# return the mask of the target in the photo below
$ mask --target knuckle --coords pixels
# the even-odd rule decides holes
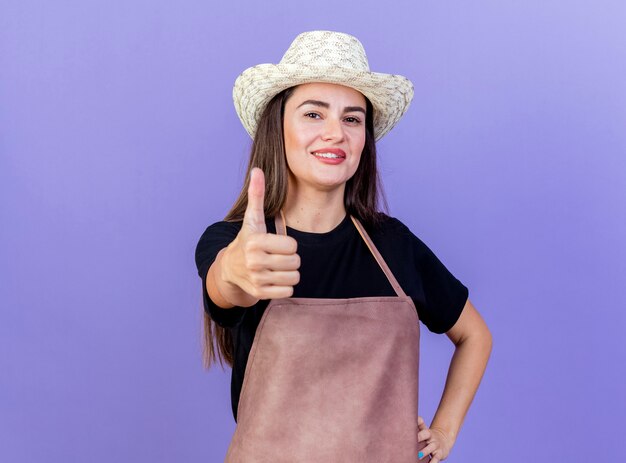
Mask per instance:
[[[261,285],[261,279],[259,274],[255,273],[254,272],[251,276],[250,274],[250,281],[251,283],[257,291]]]
[[[252,235],[246,241],[243,246],[244,252],[247,254],[252,253],[258,248],[257,239]]]
[[[249,256],[246,256],[244,263],[245,268],[248,272],[252,272],[255,271],[254,259]]]
[[[292,237],[288,237],[290,240],[290,250],[292,253],[296,253],[297,251],[298,244],[296,240]]]
[[[258,255],[256,253],[249,256],[246,262],[246,268],[251,271],[257,271],[261,269],[262,268],[262,264]]]

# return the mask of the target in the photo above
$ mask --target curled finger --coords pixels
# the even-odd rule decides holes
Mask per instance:
[[[432,435],[430,430],[427,427],[426,429],[420,430],[417,435],[417,438],[418,442],[426,441],[431,438]]]
[[[276,299],[287,298],[292,297],[293,293],[293,286],[284,286],[268,285],[260,288],[258,292],[258,299]]]
[[[424,459],[429,455],[433,454],[438,448],[438,446],[435,442],[431,442],[418,453],[418,459],[421,460],[426,461],[430,461],[428,460],[422,460]],[[422,455],[421,457],[419,456]]]

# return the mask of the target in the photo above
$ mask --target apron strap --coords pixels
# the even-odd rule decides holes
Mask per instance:
[[[351,215],[350,216],[358,231],[381,268],[387,277],[396,294],[401,297],[406,297],[406,295],[397,281],[395,277],[389,268],[384,259],[365,230],[363,226],[357,218]]]
[[[380,253],[358,219],[351,215],[350,216],[360,235],[384,273],[397,295],[401,297],[406,297],[406,295]],[[286,220],[283,212],[281,208],[280,214],[275,216],[276,233],[278,234],[287,235],[286,226]]]

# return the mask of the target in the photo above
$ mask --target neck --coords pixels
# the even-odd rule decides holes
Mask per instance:
[[[287,224],[291,228],[301,231],[316,233],[324,233],[332,230],[345,218],[346,214],[344,203],[344,194],[345,184],[338,188],[332,190],[324,191],[302,187],[294,188],[291,184],[283,210]]]

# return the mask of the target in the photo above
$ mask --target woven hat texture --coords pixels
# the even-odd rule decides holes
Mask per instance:
[[[312,31],[299,34],[294,40],[278,64],[260,64],[247,69],[237,77],[233,90],[233,98],[236,111],[246,131],[254,138],[258,121],[266,105],[273,97],[284,89],[304,83],[321,82],[340,84],[356,89],[369,99],[374,108],[374,127],[375,139],[378,140],[390,131],[408,109],[414,94],[413,85],[405,76],[371,72],[364,48],[357,38],[348,34],[330,31]]]

